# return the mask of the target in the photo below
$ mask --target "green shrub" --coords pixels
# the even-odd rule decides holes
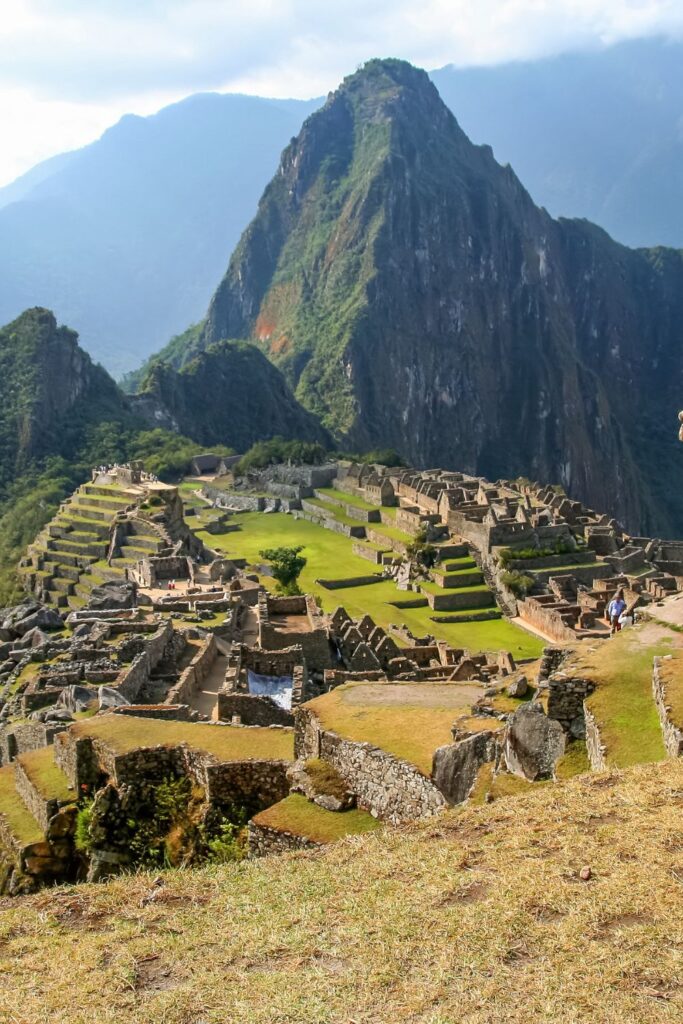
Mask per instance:
[[[284,595],[297,595],[301,593],[297,580],[307,563],[307,559],[301,556],[302,546],[295,547],[282,547],[262,550],[259,555],[271,563],[273,575],[278,584],[278,591]]]
[[[319,443],[293,440],[288,442],[279,436],[268,441],[257,442],[246,452],[235,466],[233,472],[237,476],[246,474],[250,470],[266,468],[271,465],[286,463],[298,465],[305,464],[318,465],[324,462],[328,456],[326,449]]]
[[[86,853],[91,850],[93,843],[92,837],[90,829],[92,818],[93,801],[91,800],[79,807],[76,819],[74,842],[77,850]]]
[[[502,583],[518,597],[524,597],[535,583],[533,577],[521,573],[517,570],[513,570],[502,573],[500,578]]]

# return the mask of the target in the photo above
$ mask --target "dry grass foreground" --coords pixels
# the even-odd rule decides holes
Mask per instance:
[[[679,1021],[683,1015],[683,763],[669,762],[602,776],[586,776],[482,807],[448,814],[421,825],[350,838],[320,853],[302,853],[232,866],[166,874],[157,886],[150,875],[127,876],[103,885],[56,889],[0,906],[0,1020],[17,1024],[122,1024],[394,1024],[495,1024],[502,1021],[613,1024]],[[593,877],[582,882],[578,872],[589,864]]]

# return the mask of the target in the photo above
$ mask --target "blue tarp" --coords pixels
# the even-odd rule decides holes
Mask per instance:
[[[268,696],[279,706],[286,710],[291,710],[293,681],[291,676],[272,676],[260,675],[247,669],[248,689],[251,694]]]

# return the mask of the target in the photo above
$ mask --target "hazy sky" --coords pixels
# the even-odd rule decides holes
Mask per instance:
[[[448,64],[487,64],[603,45],[638,36],[661,34],[683,37],[683,0],[369,0],[135,0],[0,0],[0,186],[46,157],[91,141],[125,112],[147,114],[190,93],[209,90],[249,92],[262,95],[308,97],[326,93],[361,62],[372,56],[399,56],[430,69]]]

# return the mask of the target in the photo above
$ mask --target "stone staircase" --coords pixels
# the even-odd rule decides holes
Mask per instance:
[[[171,541],[160,527],[140,516],[123,516],[140,504],[144,496],[138,491],[130,491],[116,485],[84,484],[63,504],[55,517],[44,529],[29,548],[26,558],[20,567],[26,586],[46,603],[59,607],[77,609],[86,603],[92,587],[120,577],[141,558],[157,553]],[[116,557],[108,558],[114,523],[122,523],[126,541],[118,550]]]

